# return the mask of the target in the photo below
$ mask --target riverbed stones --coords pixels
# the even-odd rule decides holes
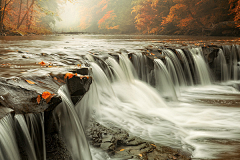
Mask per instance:
[[[86,131],[90,144],[96,147],[98,147],[107,152],[112,158],[124,160],[122,159],[131,159],[154,160],[165,160],[169,159],[174,160],[191,160],[190,153],[181,151],[170,147],[162,146],[159,144],[155,144],[134,136],[128,134],[125,130],[114,127],[107,128],[98,123],[93,119],[92,120],[91,118],[89,127]]]

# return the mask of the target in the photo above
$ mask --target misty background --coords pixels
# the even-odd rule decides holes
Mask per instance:
[[[174,35],[208,35],[231,36],[239,36],[240,18],[240,0],[156,0],[0,0],[1,7],[0,16],[0,32],[17,31],[26,34],[44,34],[68,32],[83,32],[92,33],[115,34],[151,34]]]

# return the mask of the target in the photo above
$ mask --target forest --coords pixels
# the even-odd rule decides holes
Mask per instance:
[[[73,31],[71,28],[78,28],[74,31],[82,32],[112,34],[145,34],[168,35],[202,35],[225,36],[240,36],[239,26],[240,28],[240,0],[90,0],[86,1],[80,0],[74,0],[68,1],[77,5],[77,9],[74,14],[80,16],[78,22],[73,26],[69,26],[63,29],[60,25],[56,26],[56,22],[62,21],[61,17],[59,13],[64,9],[64,4],[67,0],[0,0],[0,33],[15,32],[25,35],[26,34],[49,34],[54,32]]]

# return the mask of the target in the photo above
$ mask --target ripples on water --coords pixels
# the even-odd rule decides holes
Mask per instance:
[[[127,130],[132,134],[136,135],[144,139],[153,141],[161,144],[183,149],[192,152],[194,158],[216,158],[229,159],[239,157],[240,145],[240,107],[239,91],[232,87],[234,83],[239,85],[240,81],[231,81],[217,84],[211,82],[210,78],[203,77],[201,85],[195,86],[180,86],[178,89],[177,100],[166,100],[159,91],[137,78],[137,74],[122,54],[120,65],[113,59],[109,58],[106,62],[115,74],[115,79],[110,79],[98,65],[94,62],[89,63],[93,69],[94,84],[88,96],[94,96],[94,99],[98,98],[99,103],[95,103],[89,102],[98,115],[98,121],[105,125],[116,125]],[[1,66],[1,76],[15,76],[24,72],[28,73],[30,68],[33,73],[45,69],[36,64],[41,60],[59,68],[46,70],[46,72],[61,71],[61,66],[75,65],[86,62],[81,56],[88,54],[102,54],[118,52],[122,47],[130,52],[137,52],[143,49],[147,46],[162,45],[179,47],[187,45],[194,46],[200,44],[223,44],[239,43],[239,38],[214,38],[196,37],[154,36],[105,36],[93,35],[77,36],[48,36],[26,37],[1,37],[0,40],[0,64],[12,63],[7,66]],[[93,159],[108,159],[108,156],[91,148]],[[207,76],[212,76],[207,73],[203,73]],[[90,55],[87,59],[91,60]]]

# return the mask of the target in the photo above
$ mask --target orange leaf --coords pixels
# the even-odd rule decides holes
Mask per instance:
[[[124,151],[126,149],[122,149],[119,151]]]
[[[139,154],[140,157],[142,157],[142,154]]]
[[[46,63],[42,61],[37,64],[46,65]]]
[[[41,96],[39,94],[37,97],[37,103],[39,104],[41,100]]]
[[[51,94],[48,98],[47,96],[46,103],[49,103],[51,99],[53,96]]]
[[[69,79],[70,79],[75,75],[71,73],[66,73],[66,76],[65,74],[64,79],[68,78]]]
[[[44,99],[48,99],[47,98],[52,95],[51,93],[46,91],[47,92],[43,92],[42,95],[43,100]]]
[[[35,83],[29,80],[24,80],[30,84],[35,84]]]
[[[55,76],[54,79],[54,80],[58,80]]]
[[[156,145],[152,144],[151,145],[155,147],[156,147]]]

